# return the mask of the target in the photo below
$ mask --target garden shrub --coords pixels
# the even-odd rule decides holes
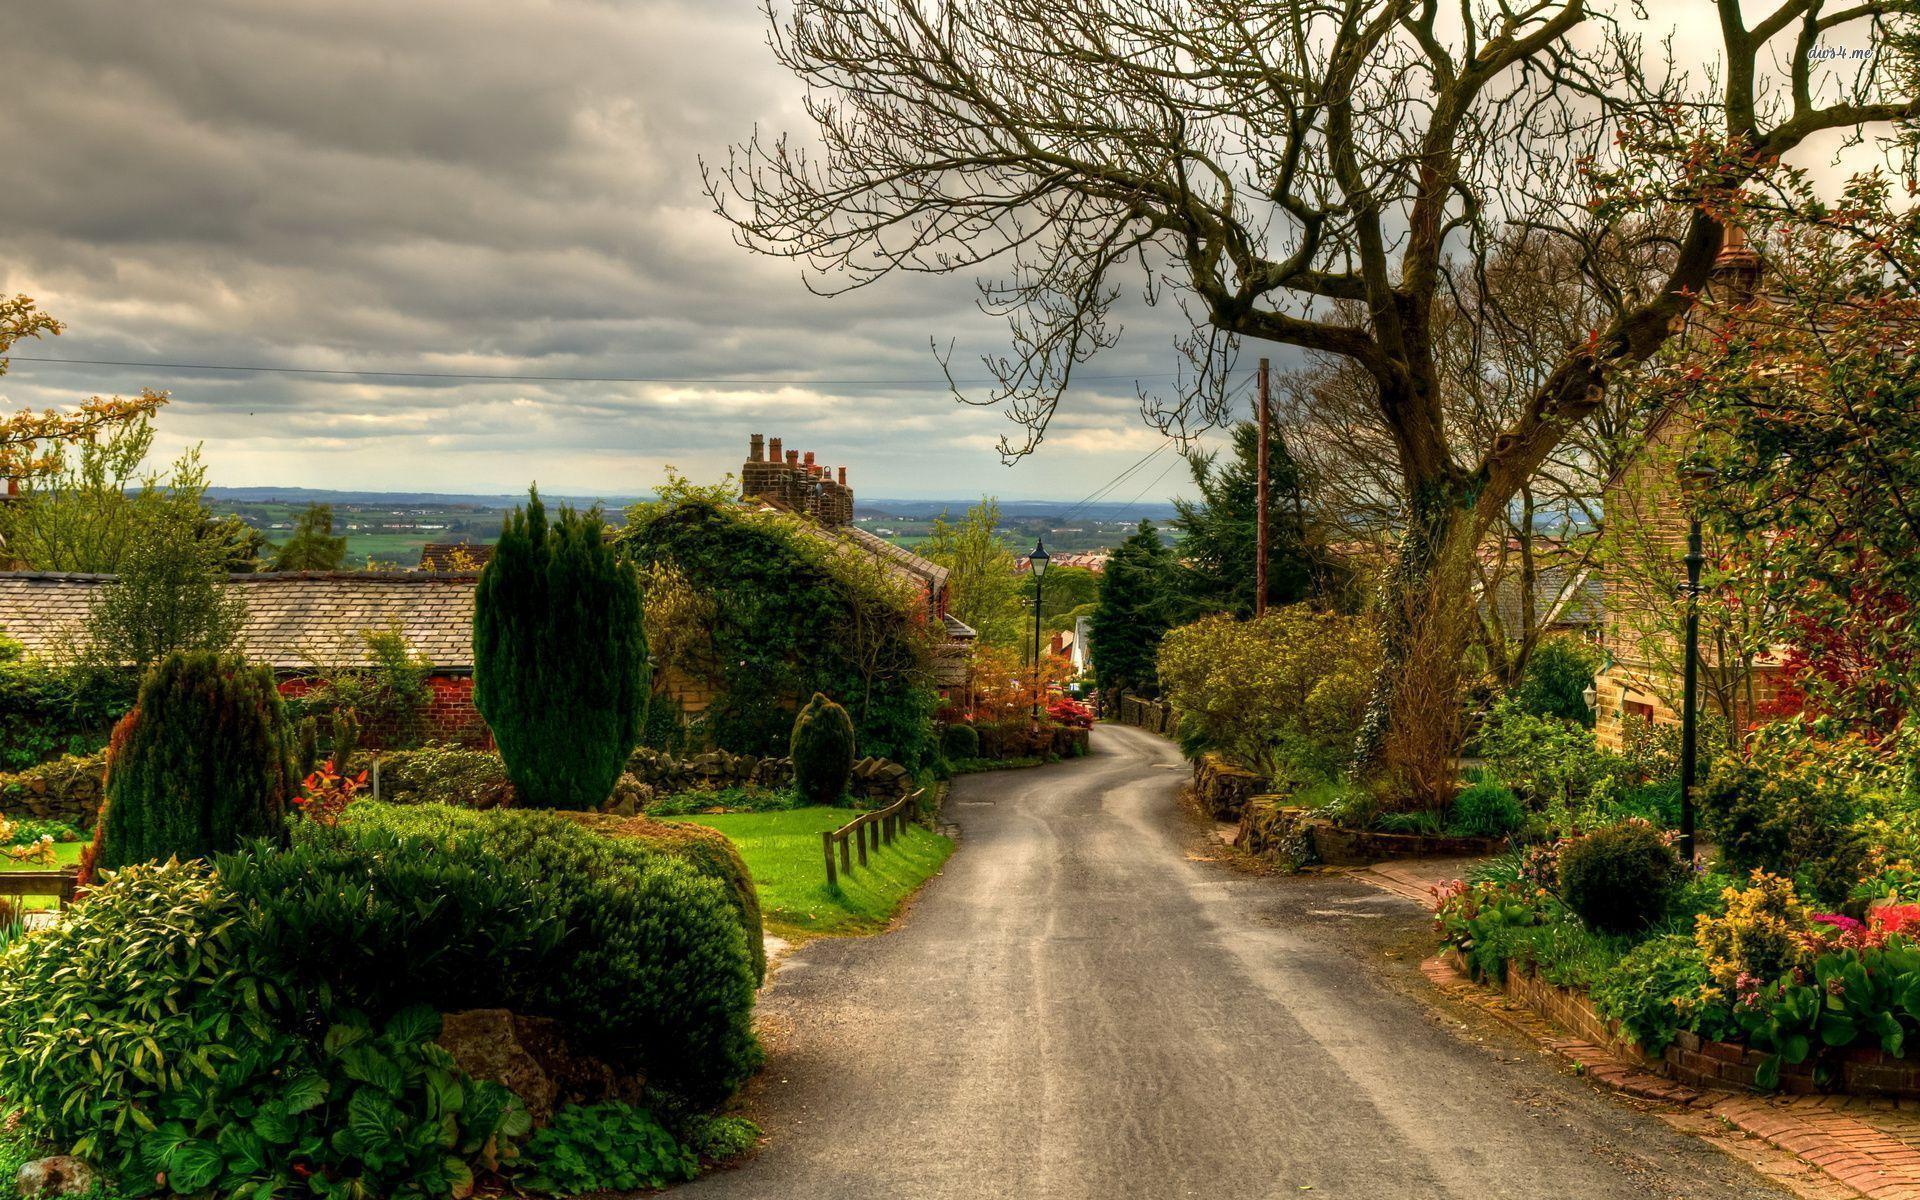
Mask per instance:
[[[0,635],[0,773],[18,772],[66,755],[86,756],[104,749],[110,730],[133,705],[140,678],[130,672],[87,665],[70,666],[28,656],[18,642]]]
[[[796,790],[807,803],[822,805],[833,805],[845,794],[855,759],[854,730],[846,709],[817,692],[797,715],[792,727],[790,749]]]
[[[514,799],[514,787],[498,754],[443,744],[430,744],[411,750],[385,752],[380,755],[381,801],[399,804],[438,803],[479,810],[510,806]]]
[[[1714,982],[1699,945],[1685,935],[1662,935],[1642,941],[1591,984],[1593,1002],[1601,1015],[1618,1021],[1630,1037],[1649,1054],[1660,1055],[1681,1029],[1691,1029],[1713,1040],[1725,1035],[1729,1018],[1725,1005],[1709,994]]]
[[[1807,963],[1804,936],[1808,929],[1807,912],[1791,880],[1756,869],[1744,889],[1727,888],[1725,912],[1718,916],[1701,915],[1696,924],[1695,938],[1714,983],[1732,997],[1741,988],[1772,982]]]
[[[971,724],[956,722],[945,727],[942,736],[942,753],[949,761],[960,762],[980,757],[980,734]]]
[[[1630,933],[1645,928],[1665,915],[1682,880],[1684,867],[1664,834],[1645,822],[1630,821],[1602,828],[1567,843],[1558,854],[1558,892],[1569,908],[1589,927],[1602,933]]]
[[[1591,814],[1590,798],[1596,785],[1618,772],[1618,763],[1598,749],[1592,731],[1575,722],[1531,714],[1510,697],[1496,703],[1480,733],[1479,748],[1491,771],[1535,811],[1545,812],[1568,826]]]
[[[306,678],[310,686],[288,701],[289,713],[296,719],[311,717],[333,728],[338,717],[347,716],[354,719],[357,745],[359,731],[370,732],[374,744],[384,749],[409,749],[419,744],[433,697],[431,681],[435,667],[430,658],[415,652],[399,628],[359,630],[367,665],[322,668]],[[343,761],[335,749],[335,762]]]
[[[650,1083],[696,1102],[723,1099],[759,1064],[751,1025],[758,930],[743,927],[744,888],[729,889],[716,863],[724,852],[700,834],[682,834],[670,854],[657,842],[599,835],[582,818],[534,810],[471,811],[436,805],[404,807],[364,803],[349,807],[338,830],[303,822],[290,852],[223,859],[222,870],[261,913],[262,934],[290,973],[320,973],[353,1002],[377,1013],[420,1002],[445,1010],[492,1006],[556,1019],[616,1066],[644,1071]]]
[[[1601,653],[1592,643],[1574,636],[1557,636],[1540,641],[1529,657],[1520,682],[1514,693],[1514,700],[1523,711],[1535,716],[1560,719],[1588,727],[1594,725],[1594,713],[1586,704],[1584,693],[1590,687],[1601,664]]]
[[[477,583],[474,598],[474,703],[490,727],[521,802],[537,808],[589,810],[599,807],[611,793],[638,738],[647,702],[648,668],[639,582],[632,567],[619,559],[605,538],[598,509],[580,513],[565,506],[552,524],[535,490],[526,507],[511,514]]]
[[[247,839],[283,839],[288,805],[296,785],[291,776],[291,736],[271,670],[207,651],[182,651],[164,658],[142,683],[137,705],[116,730],[109,754],[105,807],[99,823],[94,868],[111,869],[137,862],[206,856],[231,850]]]
[[[0,957],[0,1087],[33,1134],[102,1167],[133,1192],[258,1197],[308,1190],[322,1196],[446,1197],[470,1190],[474,1166],[493,1166],[527,1127],[525,1115],[505,1088],[464,1078],[434,1041],[440,1020],[431,1009],[402,1010],[379,1024],[337,1005],[328,990],[302,987],[253,936],[259,927],[248,902],[203,862],[125,868],[99,887],[61,923],[16,943]]]
[[[1495,781],[1483,780],[1470,785],[1456,796],[1448,820],[1448,832],[1458,836],[1487,837],[1507,837],[1519,831],[1526,821],[1525,810],[1511,789]]]
[[[702,1159],[711,1162],[725,1162],[747,1153],[757,1145],[762,1131],[754,1122],[742,1117],[698,1114],[688,1120],[681,1139]]]
[[[1713,772],[1699,799],[1704,832],[1719,846],[1721,860],[1729,871],[1743,875],[1757,869],[1790,876],[1809,895],[1827,903],[1841,903],[1866,872],[1867,843],[1856,822],[1864,812],[1860,780],[1850,772],[1834,769],[1818,755],[1794,751],[1772,752],[1762,746],[1749,762],[1725,761]]]
[[[1160,644],[1157,670],[1163,696],[1181,712],[1183,746],[1221,751],[1237,764],[1266,774],[1285,773],[1304,759],[1312,772],[1325,773],[1345,760],[1363,716],[1380,650],[1378,634],[1366,620],[1294,605],[1269,610],[1264,616],[1243,622],[1221,614],[1170,630]]]
[[[698,1173],[699,1155],[681,1143],[646,1110],[615,1102],[565,1107],[555,1114],[552,1125],[535,1133],[524,1147],[522,1171],[515,1178],[520,1186],[555,1197],[607,1191],[629,1192],[656,1189],[691,1179]]]

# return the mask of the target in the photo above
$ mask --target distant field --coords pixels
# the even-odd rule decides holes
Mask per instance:
[[[422,548],[430,542],[467,542],[490,545],[497,536],[502,516],[499,510],[465,506],[411,505],[413,506],[342,504],[333,505],[334,533],[347,537],[347,568],[360,568],[372,561],[405,568],[417,566]],[[277,545],[291,535],[291,528],[306,507],[305,503],[229,501],[219,506],[221,512],[237,515]]]

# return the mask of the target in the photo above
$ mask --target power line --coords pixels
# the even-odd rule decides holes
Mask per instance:
[[[949,380],[944,377],[937,379],[819,379],[659,377],[653,376],[587,376],[304,368],[283,366],[63,358],[12,354],[8,361],[59,365],[127,367],[154,370],[211,371],[305,375],[329,377],[364,377],[410,379],[439,379],[502,382],[627,383],[765,386],[975,386],[999,383],[994,379]],[[1150,374],[1078,375],[1079,380],[1106,381],[1172,378],[1172,373]]]

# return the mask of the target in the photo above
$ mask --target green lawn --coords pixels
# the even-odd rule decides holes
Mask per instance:
[[[869,858],[869,866],[860,868],[856,855],[852,872],[842,874],[838,893],[827,890],[821,832],[842,826],[858,814],[843,808],[809,807],[779,812],[729,814],[676,818],[718,829],[737,845],[756,884],[767,928],[782,937],[869,933],[884,928],[905,900],[941,867],[954,848],[951,839],[916,826]]]
[[[56,843],[54,847],[57,860],[56,867],[61,868],[77,864],[85,847],[85,842]],[[0,856],[0,873],[12,871],[35,871],[53,869],[36,863],[22,863]],[[31,909],[54,907],[55,902],[53,897],[24,897],[24,907]],[[0,897],[9,897],[4,884],[0,882]]]

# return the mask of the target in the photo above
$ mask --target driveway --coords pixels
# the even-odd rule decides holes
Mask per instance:
[[[1089,759],[958,780],[946,814],[962,831],[961,848],[897,931],[873,938],[814,942],[785,961],[762,1000],[772,1059],[748,1101],[772,1141],[753,1161],[680,1190],[688,1196],[854,1200],[1334,1197],[1559,1200],[1641,1197],[1779,1197],[1787,1195],[1727,1157],[1558,1068],[1491,1021],[1431,1007],[1417,971],[1426,920],[1412,903],[1337,877],[1259,878],[1208,860],[1207,834],[1177,804],[1185,769],[1171,744],[1130,727],[1100,726]]]

